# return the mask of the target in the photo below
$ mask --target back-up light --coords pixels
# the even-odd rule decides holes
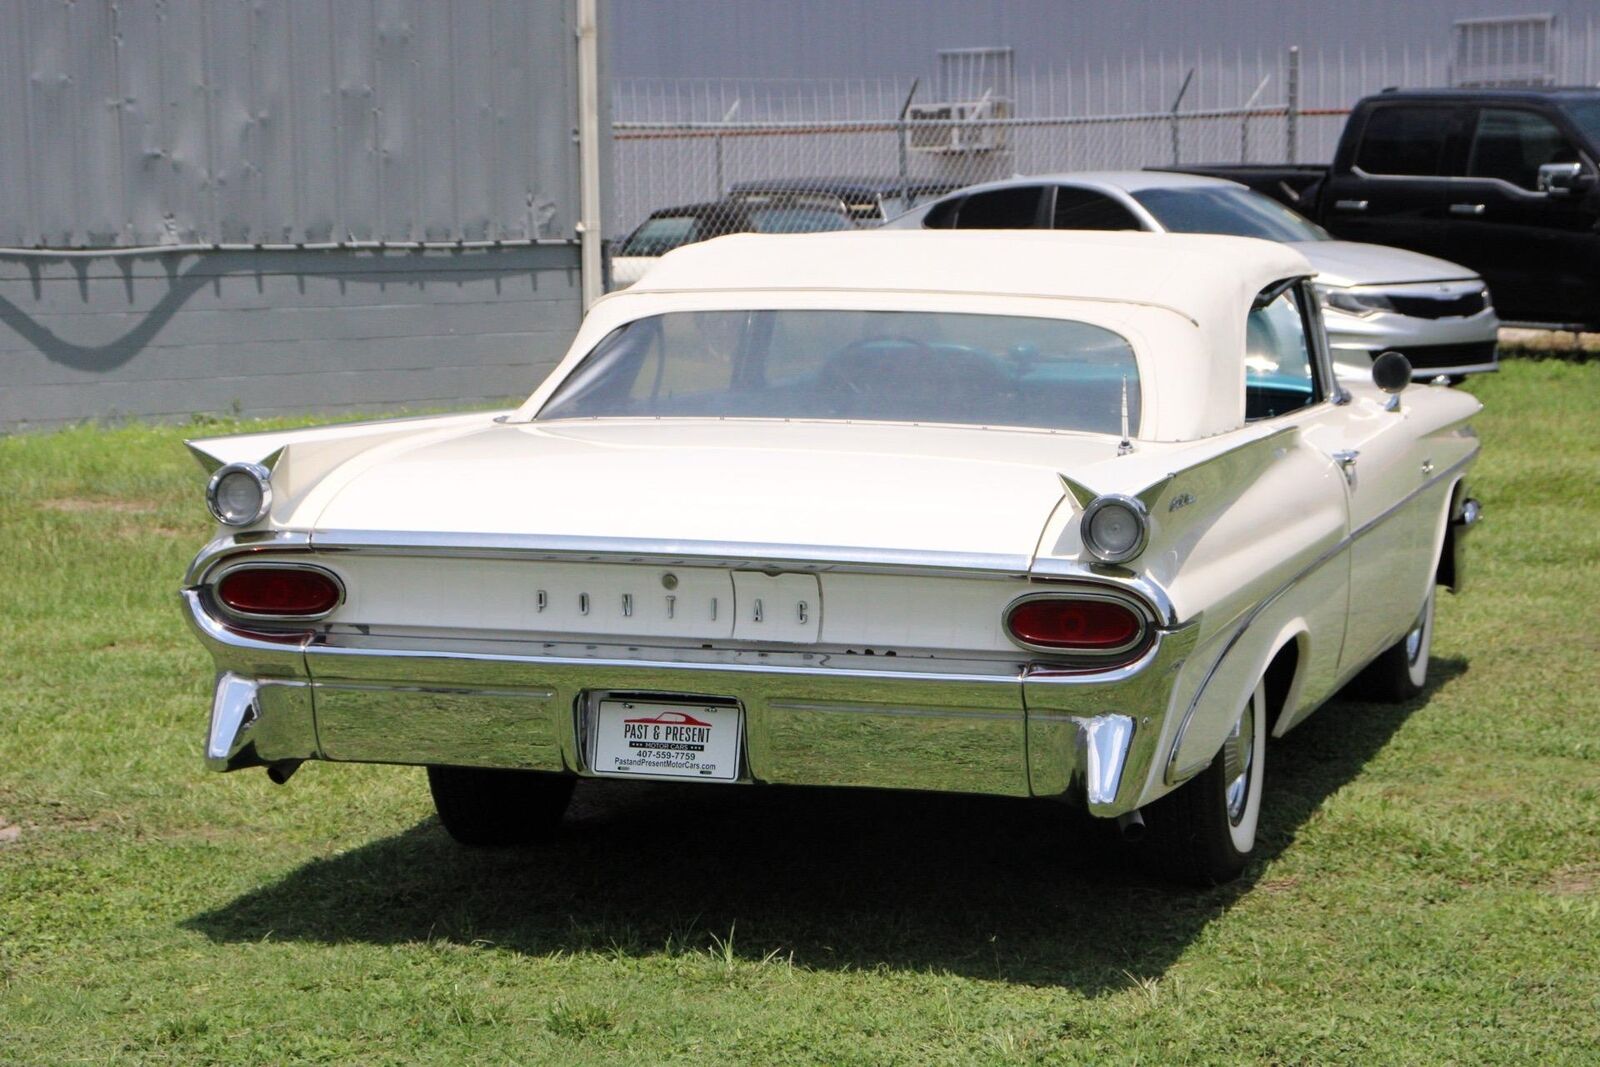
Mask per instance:
[[[1132,650],[1143,642],[1147,627],[1144,617],[1131,606],[1118,600],[1096,597],[1047,596],[1026,599],[1012,605],[1005,615],[1005,627],[1013,640],[1024,647],[1037,650],[1106,655]]]
[[[287,566],[245,566],[228,571],[216,585],[216,598],[230,610],[241,615],[292,618],[318,617],[332,611],[342,599],[342,587],[332,575],[319,569]]]

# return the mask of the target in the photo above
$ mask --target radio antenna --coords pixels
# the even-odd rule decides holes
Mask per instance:
[[[1121,427],[1121,438],[1117,451],[1118,456],[1130,454],[1134,451],[1129,432],[1129,413],[1127,375],[1123,374],[1121,382],[1121,398],[1120,405]]]

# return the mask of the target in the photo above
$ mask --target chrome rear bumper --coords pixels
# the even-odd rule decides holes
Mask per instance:
[[[1114,816],[1137,809],[1153,777],[1178,665],[1194,646],[1195,627],[1164,631],[1140,661],[1118,670],[1074,674],[996,659],[941,660],[744,649],[664,648],[529,641],[320,635],[283,642],[234,630],[208,612],[199,590],[184,591],[187,619],[216,661],[218,675],[206,753],[210,768],[286,767],[307,759],[537,769],[589,776],[580,735],[585,703],[593,693],[614,692],[737,699],[746,712],[741,782],[873,787],[1078,799],[1095,815]]]

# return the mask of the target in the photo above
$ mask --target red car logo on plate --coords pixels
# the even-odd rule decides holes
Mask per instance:
[[[665,711],[653,717],[645,718],[630,718],[623,720],[627,723],[679,725],[689,726],[710,727],[712,724],[697,719],[683,712],[671,711]]]

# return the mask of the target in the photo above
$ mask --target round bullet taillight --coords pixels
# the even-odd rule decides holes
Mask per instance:
[[[271,471],[263,465],[254,463],[231,463],[215,471],[206,488],[206,502],[211,514],[221,523],[231,526],[247,526],[258,522],[270,511],[272,502]]]

